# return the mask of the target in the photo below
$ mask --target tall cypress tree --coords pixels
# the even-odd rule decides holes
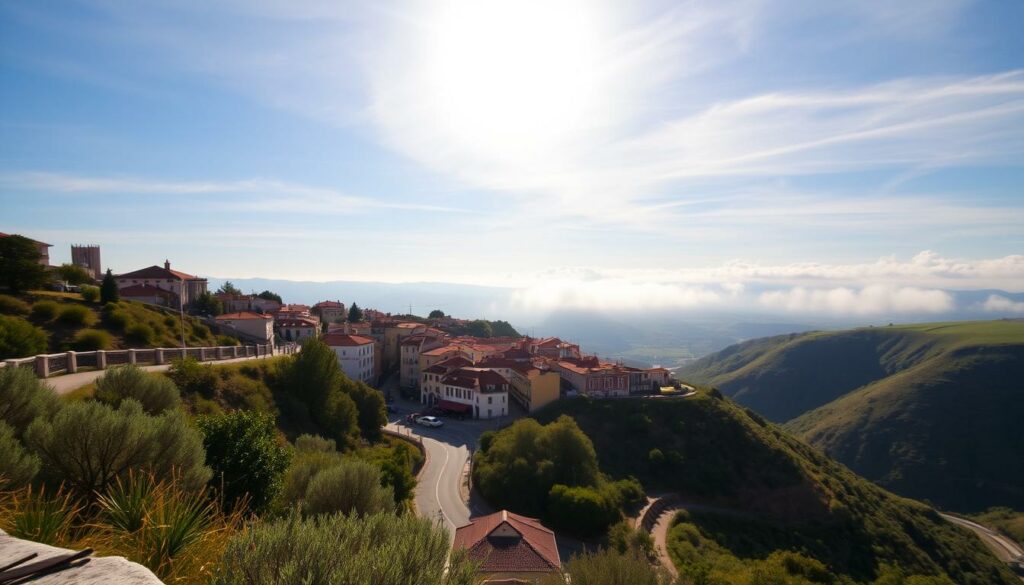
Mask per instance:
[[[112,302],[117,302],[119,299],[119,293],[117,285],[111,270],[108,269],[102,281],[100,289],[101,301],[102,304],[106,304]]]

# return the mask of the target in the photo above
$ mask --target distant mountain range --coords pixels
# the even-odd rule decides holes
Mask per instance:
[[[713,386],[823,450],[858,473],[902,495],[928,500],[948,509],[974,511],[994,506],[1024,507],[1024,450],[1022,384],[1024,377],[1024,319],[893,326],[784,335],[743,342],[698,360],[680,371],[681,378]]]
[[[883,314],[866,317],[839,317],[827,315],[772,311],[751,302],[750,307],[740,303],[728,309],[654,310],[586,310],[567,308],[552,310],[530,309],[516,302],[517,288],[444,283],[390,283],[347,281],[317,282],[246,278],[230,280],[243,291],[271,290],[282,295],[287,302],[314,303],[321,300],[338,300],[397,314],[413,313],[426,316],[434,308],[459,317],[508,320],[521,333],[536,336],[554,335],[579,343],[585,351],[636,365],[678,366],[741,341],[766,336],[823,329],[840,329],[870,324],[881,325],[934,320],[936,316],[908,313]],[[941,317],[954,320],[1012,316],[1008,313],[985,313],[980,308],[989,297],[997,295],[1013,302],[1024,302],[1024,294],[993,290],[947,291],[954,300],[955,309]],[[774,289],[768,287],[749,287],[748,294],[753,295]],[[210,277],[211,289],[220,286],[226,279]]]

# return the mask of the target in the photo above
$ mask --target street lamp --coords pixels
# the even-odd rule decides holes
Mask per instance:
[[[187,349],[185,334],[185,329],[183,307],[183,299],[186,285],[185,282],[182,282],[181,287],[179,291],[179,313],[181,328],[181,344],[183,349]]]

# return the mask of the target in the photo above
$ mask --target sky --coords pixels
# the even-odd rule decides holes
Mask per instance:
[[[466,283],[513,287],[520,305],[701,307],[741,297],[778,310],[860,314],[893,309],[939,314],[952,308],[942,290],[996,289],[1024,293],[1024,10],[1022,2],[953,0],[730,0],[678,2],[579,0],[456,1],[222,0],[0,1],[0,230],[52,243],[54,262],[68,261],[70,243],[100,243],[105,264],[120,272],[171,260],[176,269],[212,277]],[[983,309],[994,314],[1024,314],[1024,303],[999,293]]]

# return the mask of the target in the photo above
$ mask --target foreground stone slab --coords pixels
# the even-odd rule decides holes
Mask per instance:
[[[35,585],[161,585],[162,583],[153,573],[143,566],[121,557],[93,557],[85,565],[44,576],[30,581]],[[0,530],[0,567],[33,553],[40,555],[32,561],[73,551],[15,538]]]

